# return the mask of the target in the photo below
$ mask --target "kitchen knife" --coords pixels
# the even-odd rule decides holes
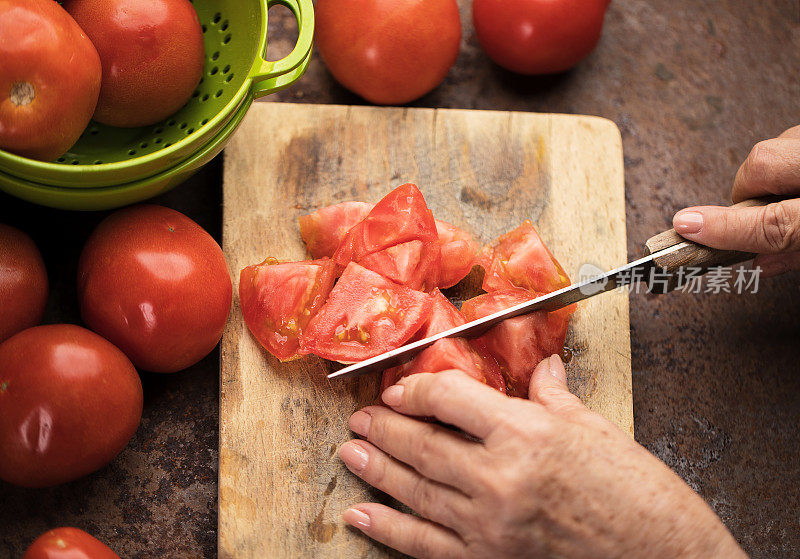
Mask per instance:
[[[389,351],[375,357],[345,367],[328,375],[329,379],[355,377],[401,365],[440,339],[453,337],[470,338],[478,337],[504,320],[538,311],[553,311],[636,281],[647,281],[652,289],[657,288],[659,292],[666,292],[680,286],[686,275],[680,273],[680,269],[697,268],[703,273],[712,267],[727,266],[752,259],[754,254],[713,249],[682,238],[672,228],[651,238],[645,244],[647,256],[610,271],[465,324]],[[764,205],[774,200],[770,199],[752,199],[737,204],[733,207],[746,207]],[[656,284],[652,279],[657,276],[654,271],[658,271],[658,277],[667,279]]]

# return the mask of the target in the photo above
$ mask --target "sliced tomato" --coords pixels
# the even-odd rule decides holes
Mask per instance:
[[[570,281],[560,264],[546,247],[530,221],[526,220],[523,224],[495,241],[492,246],[484,248],[478,258],[478,264],[484,268],[485,275],[482,287],[488,292],[513,288],[520,288],[539,293],[548,293],[569,285]]]
[[[374,205],[363,202],[353,201],[348,201],[322,208],[310,214],[302,216],[298,219],[301,235],[312,258],[333,257],[334,253],[348,231],[367,216]]]
[[[365,256],[358,260],[359,264],[411,289],[428,291],[436,287],[440,275],[441,263],[439,244],[432,242],[424,242],[417,240],[399,244]]]
[[[407,364],[384,371],[382,382],[383,389],[394,384],[401,378],[423,372],[433,373],[453,369],[458,369],[500,391],[505,393],[505,383],[497,362],[490,356],[481,342],[474,343],[460,338],[449,338],[440,340],[423,351]],[[439,291],[432,292],[433,305],[428,319],[413,339],[422,339],[466,323],[466,320],[460,311]]]
[[[432,299],[430,295],[397,284],[355,263],[349,263],[331,292],[326,303],[310,321],[301,342],[301,349],[327,359],[348,363],[366,359],[402,345],[421,327],[430,312]]]
[[[339,246],[333,258],[338,265],[344,267],[350,262],[357,262],[365,256],[392,246],[415,240],[426,242],[438,242],[438,236],[433,216],[426,204],[423,196],[417,186],[409,183],[396,188],[379,201],[364,219],[349,230]]]
[[[265,349],[282,361],[295,359],[308,352],[301,350],[301,339],[308,323],[323,305],[332,288],[335,277],[335,265],[331,259],[281,263],[271,257],[262,263],[245,268],[240,272],[239,294],[242,311],[248,328]]]
[[[509,395],[527,397],[530,378],[535,368],[544,358],[556,353],[561,353],[563,348],[572,307],[549,313],[539,312],[506,320],[478,339],[498,362],[505,377]],[[462,306],[462,311],[467,320],[471,321],[534,298],[539,294],[520,289],[509,289],[487,293],[465,301]]]
[[[441,270],[438,284],[439,288],[447,288],[459,283],[470,271],[475,263],[478,250],[478,246],[470,234],[445,221],[435,220],[437,232],[441,249]]]

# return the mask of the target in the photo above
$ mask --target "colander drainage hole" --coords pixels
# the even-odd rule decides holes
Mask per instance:
[[[187,123],[183,122],[185,123],[181,123],[179,127],[182,130],[186,128],[187,127]]]
[[[207,32],[207,27],[204,23],[201,27],[202,32],[205,33]]]
[[[203,119],[201,122],[201,126],[202,126],[206,125],[209,121],[208,119]]]
[[[215,66],[210,70],[209,75],[215,75],[218,73],[219,69],[217,66]]]
[[[197,98],[200,94],[200,92],[199,91],[195,91],[192,96],[193,98]]]
[[[165,130],[161,127],[159,127],[154,130],[155,134],[160,134]]]
[[[94,161],[94,163],[95,165],[99,165],[103,163],[101,160],[98,160]]]
[[[132,156],[136,154],[136,150],[132,149],[130,151],[129,149],[128,155],[131,155]]]
[[[66,161],[67,160],[63,157],[59,157],[56,161],[62,163]]]
[[[221,19],[221,15],[220,13],[216,13],[213,18],[213,22],[214,24],[218,24],[219,23]]]
[[[155,144],[160,144],[162,141],[162,139],[160,138],[156,138],[154,141]]]
[[[79,160],[75,159],[76,160],[72,160],[71,164],[74,165],[78,165],[80,164]]]
[[[232,36],[229,34],[225,36],[222,43],[226,45],[230,43]]]
[[[167,143],[165,144],[164,145],[165,149],[166,148],[171,146],[173,144],[171,143]]]
[[[144,142],[140,144],[140,148],[144,149],[148,147],[148,144],[145,142]]]
[[[208,100],[209,99],[209,95],[208,94],[204,94],[202,98],[203,103],[204,102]]]
[[[194,132],[194,128],[190,128],[186,131],[187,135],[193,134],[192,133]]]
[[[228,83],[229,83],[233,80],[234,76],[234,74],[230,74],[226,77],[225,81]]]
[[[223,74],[227,74],[230,71],[231,67],[230,65],[226,65],[223,69]]]
[[[228,20],[225,20],[222,24],[220,29],[223,31],[227,30],[229,26],[229,24]]]
[[[218,98],[222,96],[223,92],[223,90],[219,90],[215,93],[215,97]]]
[[[169,127],[170,126],[175,126],[176,122],[174,119],[172,120],[171,120],[167,123]]]
[[[218,60],[220,53],[221,52],[217,51],[213,53],[211,57],[211,60],[214,61]]]

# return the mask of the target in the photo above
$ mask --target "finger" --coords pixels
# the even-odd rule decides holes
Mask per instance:
[[[480,443],[469,441],[462,435],[438,425],[411,418],[381,406],[370,406],[354,413],[349,422],[351,429],[390,455],[414,468],[423,475],[434,480],[456,487],[467,485],[472,481],[473,461],[482,454],[483,449]]]
[[[457,528],[461,523],[460,519],[466,515],[470,504],[470,499],[462,493],[448,486],[435,482],[396,460],[368,442],[357,440],[346,442],[340,449],[339,455],[349,470],[374,487],[393,497],[424,517],[452,528]]]
[[[675,215],[673,222],[676,232],[688,239],[714,248],[767,254],[800,250],[800,197],[757,207],[740,208],[709,206],[692,207],[682,210]]]
[[[506,418],[515,401],[460,371],[451,370],[435,373],[420,373],[403,378],[400,383],[387,389],[382,395],[383,401],[398,412],[409,415],[424,416],[432,416],[447,424],[453,425],[478,438],[484,439],[494,430],[499,418]]]
[[[785,131],[779,135],[779,138],[789,138],[800,139],[800,125],[789,128]]]
[[[383,505],[375,503],[361,503],[343,512],[343,519],[349,524],[357,528],[371,538],[403,553],[419,559],[438,558],[453,559],[467,556],[467,547],[458,535],[429,521],[405,514]]]
[[[588,410],[578,397],[569,392],[566,382],[566,373],[563,363],[558,355],[552,355],[539,363],[532,376],[529,387],[529,399],[539,403],[552,413],[564,417],[571,416],[588,412]]]
[[[787,195],[800,193],[800,139],[791,136],[796,133],[790,129],[789,136],[762,141],[755,145],[746,159],[738,170],[734,183],[732,195],[733,201],[737,202],[751,198],[769,195]]]
[[[776,276],[794,270],[800,270],[800,252],[789,252],[791,253],[769,254],[763,254],[756,256],[753,263],[754,267],[760,267],[761,271],[760,276],[765,278]]]

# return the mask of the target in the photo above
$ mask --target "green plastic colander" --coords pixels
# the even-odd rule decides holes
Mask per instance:
[[[202,81],[190,101],[175,115],[153,126],[129,129],[111,127],[92,122],[73,148],[55,162],[42,162],[19,156],[0,150],[0,189],[8,191],[13,189],[3,187],[4,178],[20,179],[24,184],[77,189],[117,187],[167,173],[189,160],[215,140],[235,115],[247,110],[254,99],[280,90],[290,85],[303,74],[310,60],[313,39],[314,17],[312,0],[191,0],[196,10],[203,28],[206,60]],[[266,61],[268,9],[279,4],[289,8],[296,17],[299,31],[297,44],[289,55],[278,61]]]

